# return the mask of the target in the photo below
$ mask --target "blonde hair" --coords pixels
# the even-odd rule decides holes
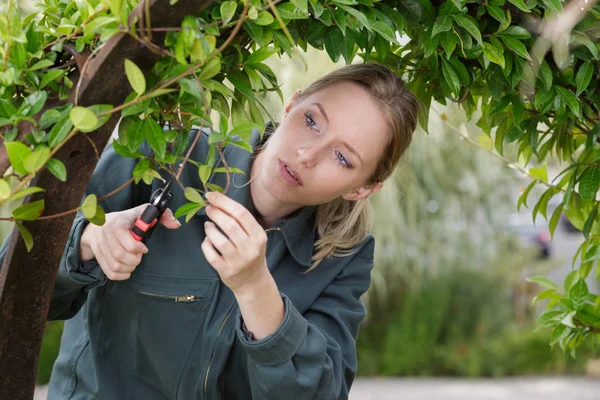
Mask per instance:
[[[387,120],[390,133],[388,142],[378,165],[365,185],[371,185],[382,182],[390,176],[410,143],[417,124],[418,100],[406,87],[402,79],[387,67],[374,63],[348,65],[323,76],[297,95],[293,102],[297,102],[337,82],[351,82],[359,85],[366,90]],[[313,270],[325,259],[331,256],[346,256],[352,254],[352,248],[364,241],[371,227],[371,216],[368,198],[352,201],[339,197],[329,202],[316,207],[316,225],[318,237],[314,247],[311,266],[306,272]]]

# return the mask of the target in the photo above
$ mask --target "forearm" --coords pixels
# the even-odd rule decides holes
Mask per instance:
[[[246,327],[253,335],[255,340],[260,340],[275,332],[282,322],[284,317],[285,311],[284,304],[276,284],[270,273],[267,272],[265,278],[258,284],[239,293],[234,293],[240,309],[240,311]]]

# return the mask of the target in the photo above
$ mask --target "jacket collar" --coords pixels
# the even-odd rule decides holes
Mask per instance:
[[[276,222],[271,228],[279,228],[283,236],[288,249],[295,261],[305,267],[310,267],[313,254],[313,249],[316,238],[316,227],[315,214],[316,206],[306,206],[292,214],[287,219]],[[236,146],[228,145],[223,152],[229,166],[237,168],[245,172],[245,175],[232,173],[230,186],[228,192],[228,196],[241,204],[254,214],[250,194],[250,188],[248,184],[253,157],[248,151]],[[250,145],[255,149],[259,144],[263,143],[274,130],[274,126],[269,124],[262,139],[258,130],[253,130],[250,140]],[[218,173],[211,178],[211,183],[216,183],[222,187],[226,187],[226,174]],[[216,165],[221,165],[219,159]]]

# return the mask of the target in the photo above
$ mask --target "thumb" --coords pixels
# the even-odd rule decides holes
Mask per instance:
[[[180,228],[181,224],[174,216],[171,210],[172,209],[167,208],[161,217],[159,221],[164,226],[169,229],[175,229]]]

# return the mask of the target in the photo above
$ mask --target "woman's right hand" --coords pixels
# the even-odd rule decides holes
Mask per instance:
[[[146,245],[139,241],[135,240],[130,231],[135,222],[149,204],[147,203],[131,209],[106,214],[106,220],[104,225],[100,226],[89,223],[82,233],[80,244],[80,260],[83,261],[95,258],[109,280],[126,280],[140,263],[143,255],[149,251]],[[167,209],[160,218],[159,223],[170,229],[177,229],[182,225],[175,219],[171,210]]]

